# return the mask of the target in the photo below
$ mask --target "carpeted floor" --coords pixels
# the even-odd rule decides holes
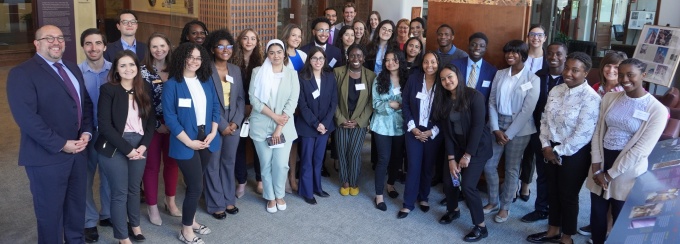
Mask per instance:
[[[443,197],[440,185],[431,189],[430,202],[432,208],[427,214],[416,208],[406,219],[397,219],[396,214],[402,203],[401,196],[394,200],[386,196],[388,211],[384,212],[374,209],[372,201],[374,194],[373,172],[370,167],[370,140],[366,140],[363,151],[363,166],[360,183],[361,193],[357,196],[340,196],[338,192],[338,176],[329,160],[327,166],[331,171],[332,177],[322,179],[324,189],[331,194],[330,198],[317,198],[318,204],[313,206],[307,204],[295,194],[285,196],[289,209],[272,214],[266,213],[264,200],[253,190],[254,182],[252,169],[246,195],[236,201],[240,211],[237,215],[228,215],[225,220],[216,220],[206,213],[203,204],[197,215],[197,220],[211,228],[212,234],[200,237],[207,243],[423,243],[463,243],[462,238],[472,227],[470,216],[465,205],[461,203],[461,218],[448,225],[439,225],[438,220],[445,212],[445,208],[437,204]],[[0,211],[0,243],[37,243],[36,218],[33,211],[33,205],[25,170],[17,165],[19,131],[9,111],[6,92],[6,78],[10,67],[0,67],[0,145]],[[527,235],[547,229],[547,221],[524,223],[519,220],[523,215],[533,210],[535,186],[533,184],[530,202],[518,201],[511,206],[509,221],[501,224],[493,222],[493,214],[486,215],[486,221],[490,234],[480,243],[524,243]],[[162,212],[163,226],[150,225],[146,211],[146,205],[142,204],[142,230],[147,239],[146,243],[180,243],[177,237],[180,226],[180,219]],[[584,187],[580,194],[579,226],[587,224],[590,211],[590,199]],[[100,243],[115,243],[111,227],[99,227]],[[178,187],[177,197],[180,207],[184,194],[184,187]],[[573,236],[575,243],[586,243],[587,237]],[[396,183],[397,191],[403,195],[403,184]],[[482,194],[485,203],[487,194]]]

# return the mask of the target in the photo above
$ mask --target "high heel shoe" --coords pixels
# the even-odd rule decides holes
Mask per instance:
[[[531,190],[529,190],[529,194],[525,195],[523,195],[520,193],[519,197],[522,201],[527,202],[528,202],[529,198],[530,200]]]
[[[170,209],[169,209],[167,201],[164,201],[165,205],[165,211],[170,215],[174,217],[182,217],[182,215],[181,211],[178,210],[173,212],[174,211],[170,211]]]
[[[132,231],[132,227],[129,222],[128,225],[128,234],[131,240],[132,240],[136,242],[142,242],[146,239],[143,234],[134,234],[133,229]]]
[[[162,220],[160,216],[160,214],[158,210],[158,206],[156,205],[152,205],[154,206],[149,206],[147,207],[149,219],[150,222],[155,225],[160,226],[162,225]]]
[[[239,198],[243,197],[245,193],[245,185],[247,184],[243,183],[245,184],[238,184],[238,186],[236,192],[236,197]]]

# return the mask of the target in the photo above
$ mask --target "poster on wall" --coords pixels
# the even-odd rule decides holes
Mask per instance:
[[[638,42],[633,57],[642,61],[647,65],[645,70],[647,74],[645,81],[668,87],[670,86],[679,64],[680,48],[680,28],[647,25],[642,29],[641,36]]]
[[[654,21],[656,12],[642,11],[631,11],[630,17],[628,23],[628,28],[631,29],[642,30],[644,25],[652,25]]]
[[[138,1],[131,1],[131,9],[137,11],[158,13],[162,13],[178,15],[185,15],[189,16],[198,17],[198,0],[150,0],[144,1],[140,0]]]
[[[65,51],[62,58],[74,62],[78,61],[76,52],[80,49],[76,47],[77,37],[75,33],[74,18],[74,2],[69,0],[46,0],[38,2],[37,6],[38,26],[51,25],[59,27],[64,35],[65,45]]]

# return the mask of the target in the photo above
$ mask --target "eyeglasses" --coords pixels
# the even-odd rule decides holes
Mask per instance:
[[[208,31],[193,31],[195,32],[191,32],[190,35],[195,36],[201,34],[206,36],[208,35]]]
[[[310,61],[315,62],[325,62],[325,59],[322,55],[321,57],[312,57],[311,56]]]
[[[528,37],[532,38],[536,37],[540,38],[545,36],[545,33],[541,33],[531,32],[528,34]]]
[[[66,39],[62,36],[56,37],[49,36],[44,37],[39,39],[35,39],[38,41],[45,40],[49,43],[52,43],[56,40],[54,39],[58,40],[59,43],[63,43],[65,40]]]
[[[213,48],[217,48],[220,51],[224,51],[225,49],[230,50],[234,49],[233,48],[233,45],[218,45]]]
[[[186,60],[189,62],[192,61],[198,62],[202,62],[202,58],[200,56],[198,57],[193,57],[190,56],[189,58],[188,56]]]
[[[393,33],[393,30],[391,29],[385,28],[387,27],[382,27],[381,30],[382,31],[389,33]]]
[[[137,20],[121,20],[119,23],[122,25],[131,26],[139,24]]]
[[[330,29],[317,29],[317,31],[316,29],[317,33],[329,33],[330,31]]]

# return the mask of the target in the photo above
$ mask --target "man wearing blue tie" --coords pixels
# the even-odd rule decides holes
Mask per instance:
[[[21,138],[19,152],[19,165],[24,166],[29,179],[38,229],[38,243],[84,243],[83,230],[85,219],[85,191],[87,179],[87,156],[86,149],[92,135],[92,103],[84,85],[84,80],[81,72],[76,64],[62,60],[65,46],[63,33],[57,26],[47,25],[36,30],[34,43],[37,54],[27,61],[11,69],[7,79],[7,95],[10,109],[14,118],[20,129]]]

